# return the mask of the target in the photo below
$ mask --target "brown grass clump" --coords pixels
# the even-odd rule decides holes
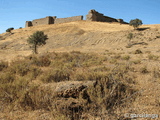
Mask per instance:
[[[158,60],[159,56],[153,55],[154,54],[149,54],[148,57],[149,60]]]
[[[0,71],[4,70],[3,69],[8,67],[8,62],[0,61]]]
[[[44,83],[54,82],[58,82],[68,80],[70,80],[70,75],[68,71],[66,70],[68,69],[55,69],[51,70],[47,72],[44,73],[41,77],[41,81],[46,82]]]

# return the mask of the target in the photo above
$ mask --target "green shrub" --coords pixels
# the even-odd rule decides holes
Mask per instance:
[[[8,32],[10,32],[15,29],[13,28],[9,28],[5,31]]]
[[[138,19],[133,19],[135,20],[130,20],[129,26],[130,25],[134,27],[134,29],[137,29],[140,25],[144,24],[142,22],[142,20]]]

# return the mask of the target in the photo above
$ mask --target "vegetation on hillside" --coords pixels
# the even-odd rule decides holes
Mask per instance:
[[[37,46],[43,45],[47,43],[46,42],[47,38],[48,40],[47,35],[45,35],[43,31],[36,31],[36,32],[32,34],[34,35],[29,36],[28,40],[27,41],[28,43],[32,45],[33,51],[33,53],[37,54],[38,53],[37,50]]]
[[[133,29],[137,29],[140,25],[144,24],[142,22],[142,20],[138,19],[132,19],[134,20],[130,20],[129,24],[135,28]]]
[[[77,51],[73,51],[69,53],[48,53],[42,56],[33,55],[29,56],[22,60],[17,60],[13,61],[9,66],[7,62],[1,62],[0,65],[0,100],[4,105],[5,109],[10,109],[12,112],[15,107],[23,111],[33,110],[38,110],[42,109],[51,112],[54,119],[73,119],[71,120],[89,119],[91,115],[93,119],[94,118],[99,118],[103,119],[107,117],[103,112],[109,114],[108,118],[112,119],[123,118],[123,115],[119,114],[115,111],[129,105],[137,97],[132,95],[137,91],[131,86],[135,84],[133,79],[127,73],[132,69],[127,65],[126,65],[124,60],[128,60],[129,57],[127,56],[122,57],[124,62],[121,66],[113,68],[104,66],[108,62],[109,62],[107,58],[96,54],[88,53],[82,53]],[[88,86],[82,86],[78,88],[79,92],[75,93],[74,88],[70,89],[70,93],[60,93],[52,92],[56,89],[54,87],[50,88],[44,85],[52,85],[64,81],[65,82],[63,88],[67,85],[67,81],[71,81],[84,82],[90,81],[95,84]],[[132,97],[128,99],[129,96],[133,96]]]
[[[6,32],[10,32],[10,34],[12,30],[14,30],[13,26],[12,28],[8,28],[6,31]]]

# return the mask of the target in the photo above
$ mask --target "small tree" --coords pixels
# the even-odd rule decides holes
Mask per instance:
[[[10,34],[13,29],[14,31],[14,28],[9,28],[5,31],[8,32],[10,32]]]
[[[138,19],[133,19],[135,20],[131,20],[129,24],[135,28],[133,29],[137,29],[140,25],[144,24],[142,22],[142,20]]]
[[[45,35],[43,31],[35,31],[37,32],[33,33],[33,35],[29,36],[28,40],[26,41],[30,44],[34,46],[31,47],[33,47],[33,51],[36,55],[38,53],[37,50],[37,46],[43,45],[47,43],[46,42],[47,38],[48,40],[47,35]]]

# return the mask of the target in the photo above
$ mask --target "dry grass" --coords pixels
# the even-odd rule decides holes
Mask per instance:
[[[140,114],[144,113],[151,114],[151,113],[158,114],[160,113],[159,107],[160,103],[159,96],[160,92],[159,69],[159,36],[159,31],[160,25],[142,25],[141,28],[150,28],[140,31],[133,30],[133,28],[127,25],[122,25],[111,23],[92,22],[84,21],[77,22],[61,24],[40,26],[15,30],[13,30],[11,35],[1,34],[5,40],[0,40],[0,60],[4,60],[0,64],[0,105],[2,106],[0,109],[0,119],[22,119],[26,120],[31,119],[53,119],[57,120],[76,119],[107,119],[105,120],[117,119],[124,120],[124,113],[136,113]],[[26,42],[27,37],[37,30],[42,30],[49,38],[46,45],[38,48],[39,55],[31,55],[31,51]],[[93,82],[93,85],[88,86],[79,92],[75,92],[74,89],[69,91],[69,94],[62,96],[57,95],[55,91],[60,83],[64,84],[64,88],[72,83],[77,82],[78,84],[87,83],[88,81]],[[130,32],[134,35],[130,41],[133,45],[129,48],[126,47],[128,40],[127,36]]]

